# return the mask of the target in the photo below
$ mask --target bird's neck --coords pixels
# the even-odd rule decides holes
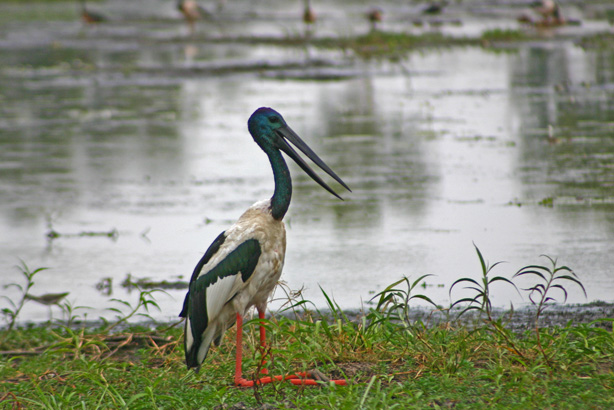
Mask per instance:
[[[277,220],[282,220],[288,209],[290,204],[292,193],[292,185],[290,173],[287,165],[281,153],[277,150],[268,154],[273,171],[274,176],[275,188],[271,201],[272,216]]]

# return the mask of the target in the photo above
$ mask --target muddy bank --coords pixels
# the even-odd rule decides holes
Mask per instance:
[[[587,324],[611,331],[614,331],[614,304],[599,301],[586,304],[560,305],[553,305],[547,308],[541,315],[539,322],[540,328],[551,327],[563,327],[569,325]],[[409,312],[409,321],[413,324],[418,325],[422,324],[429,328],[440,325],[449,324],[454,327],[467,326],[472,328],[483,325],[485,316],[480,316],[474,311],[470,311],[459,317],[462,308],[455,308],[451,311],[434,309],[425,307],[413,307]],[[344,318],[355,323],[362,323],[365,316],[368,320],[370,311],[360,310],[351,310],[333,312],[325,309],[314,311],[298,308],[294,313],[291,309],[280,312],[268,312],[267,318],[284,316],[292,319],[305,320],[309,315],[314,320],[326,320],[330,323],[335,321],[339,318]],[[501,319],[505,327],[517,332],[533,329],[535,317],[535,308],[527,306],[513,310],[496,308],[493,315],[496,320]],[[116,331],[125,331],[134,326],[153,329],[159,327],[180,325],[181,320],[167,322],[147,320],[138,322],[123,323],[116,327]],[[94,321],[74,321],[69,325],[75,328],[87,328],[96,329],[109,323],[96,320]],[[16,327],[27,328],[42,326],[49,326],[49,322],[22,322]]]

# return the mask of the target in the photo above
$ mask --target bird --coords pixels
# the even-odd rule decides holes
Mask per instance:
[[[381,22],[383,19],[383,12],[381,8],[376,7],[369,10],[366,14],[366,16],[370,24],[371,30],[372,31],[378,30],[377,29],[377,24]]]
[[[311,0],[304,0],[303,22],[308,25],[311,24],[315,23],[316,19],[316,15],[311,6],[310,1]]]
[[[218,346],[226,330],[236,323],[237,327],[234,383],[238,386],[247,387],[279,380],[289,380],[294,384],[318,384],[305,373],[282,376],[269,376],[254,380],[246,380],[242,374],[242,332],[243,318],[251,307],[256,306],[260,322],[260,345],[264,352],[266,344],[266,335],[263,323],[267,302],[281,275],[286,249],[286,235],[283,219],[289,207],[292,195],[292,182],[290,173],[282,152],[298,164],[303,171],[322,187],[337,198],[343,199],[320,178],[290,144],[291,143],[307,156],[315,164],[351,193],[349,188],[288,125],[280,113],[271,108],[261,106],[248,119],[248,130],[254,140],[268,157],[272,168],[275,185],[272,197],[255,203],[242,214],[235,224],[217,236],[197,264],[193,272],[180,316],[185,318],[184,341],[186,367],[198,370],[205,359],[212,343]],[[345,384],[346,380],[335,380],[335,384]],[[268,374],[265,368],[260,373]]]
[[[572,25],[578,25],[582,24],[579,20],[567,19],[563,16],[560,5],[555,0],[540,0],[532,3],[532,9],[523,11],[517,18],[517,21],[535,26],[539,28],[544,28],[555,27],[569,24]]]
[[[552,0],[542,0],[534,4],[534,9],[537,13],[541,15],[542,19],[539,23],[543,25],[560,25],[565,24],[565,20],[563,16],[559,5],[556,1]]]
[[[96,12],[92,12],[87,9],[85,0],[80,0],[80,8],[81,18],[83,22],[93,24],[103,22],[107,20],[105,16],[101,14]]]
[[[210,13],[201,6],[194,0],[178,0],[176,4],[177,8],[183,15],[185,19],[188,24],[190,31],[193,34],[195,30],[195,25],[196,21],[206,18],[211,17]]]
[[[438,14],[442,13],[444,9],[447,5],[447,1],[442,1],[438,2],[432,2],[426,7],[422,10],[423,15],[424,14]]]
[[[541,15],[544,20],[552,16],[556,8],[556,3],[552,0],[542,0],[533,3],[533,7],[536,12]]]

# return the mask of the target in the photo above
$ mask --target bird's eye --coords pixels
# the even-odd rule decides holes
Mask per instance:
[[[269,121],[273,123],[278,123],[280,122],[280,118],[276,116],[274,116],[269,118]]]

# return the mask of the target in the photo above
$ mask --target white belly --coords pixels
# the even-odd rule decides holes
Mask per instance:
[[[233,300],[232,304],[236,312],[243,315],[250,307],[255,306],[262,310],[266,308],[267,302],[279,280],[283,269],[286,246],[286,235],[284,223],[273,218],[270,213],[269,200],[256,203],[243,214],[232,228],[227,231],[228,240],[232,239],[235,233],[239,236],[238,240],[257,239],[261,247],[261,255],[253,273]]]

